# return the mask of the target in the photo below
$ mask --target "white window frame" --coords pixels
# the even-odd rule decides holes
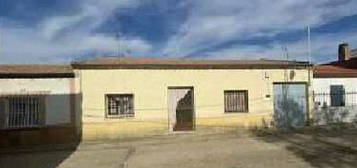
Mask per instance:
[[[134,94],[106,94],[105,97],[105,114],[106,118],[132,118],[135,116],[134,103]],[[121,114],[119,111],[118,114],[110,114],[109,111],[110,109],[108,108],[111,108],[109,102],[110,101],[110,97],[129,97],[129,104],[127,104],[123,107],[118,107],[121,105],[114,105],[117,107],[112,107],[112,108],[116,108],[117,111],[123,108],[130,108],[127,110],[130,110],[130,113],[125,114]]]

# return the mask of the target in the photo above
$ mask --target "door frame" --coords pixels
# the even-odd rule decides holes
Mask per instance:
[[[170,113],[169,108],[167,108],[168,122],[168,128],[170,133],[190,132],[192,132],[196,130],[196,115],[195,100],[194,87],[192,86],[168,86],[166,91],[167,95],[166,97],[167,105],[168,107],[169,103],[169,96],[168,91],[171,89],[191,89],[192,91],[192,123],[192,130],[188,131],[174,131],[173,126],[171,130],[170,127]]]
[[[276,84],[301,84],[305,85],[305,88],[306,106],[305,108],[306,114],[304,114],[305,122],[304,120],[304,125],[307,126],[310,124],[310,103],[309,90],[309,86],[308,82],[302,81],[295,81],[297,82],[291,81],[287,81],[285,82],[273,82],[273,88],[272,90],[274,90],[274,86]],[[274,100],[275,102],[274,98],[275,96],[274,91],[273,92],[273,114],[275,113]]]

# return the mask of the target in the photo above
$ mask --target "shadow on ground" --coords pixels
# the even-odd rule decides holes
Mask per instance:
[[[349,148],[345,146],[333,143],[329,143],[326,139],[333,138],[338,138],[343,141],[355,141],[357,134],[357,129],[334,129],[308,128],[310,129],[305,129],[290,131],[281,131],[265,129],[252,129],[251,132],[257,139],[269,143],[273,143],[277,145],[281,145],[298,157],[302,158],[304,161],[308,162],[311,166],[319,168],[333,167],[340,168],[355,168],[357,161],[357,155],[356,151]],[[341,142],[342,145],[346,143]]]
[[[13,168],[11,167],[18,168],[56,168],[64,161],[72,155],[76,150],[76,148],[78,144],[70,144],[72,145],[67,145],[64,147],[57,146],[56,148],[38,146],[39,149],[32,149],[28,151],[27,152],[25,148],[20,151],[16,151],[3,153],[0,153],[0,168]]]

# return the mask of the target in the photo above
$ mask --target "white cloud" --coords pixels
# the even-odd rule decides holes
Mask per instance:
[[[275,1],[259,0],[242,1],[232,0],[212,0],[208,2],[204,0],[195,0],[192,5],[192,11],[187,21],[180,29],[179,33],[171,38],[163,52],[169,55],[189,55],[191,53],[205,49],[220,43],[232,40],[243,40],[255,37],[272,36],[278,33],[301,29],[302,31],[307,24],[315,27],[346,16],[357,14],[353,6],[357,6],[357,1],[351,0],[340,1],[336,0],[323,0],[319,1],[303,0],[279,0]]]
[[[150,44],[138,37],[130,37],[122,36],[120,40],[102,33],[95,33],[93,30],[100,26],[115,9],[119,9],[127,7],[134,7],[140,0],[103,0],[99,1],[91,0],[84,0],[81,4],[81,9],[76,15],[68,15],[48,17],[41,22],[35,27],[18,27],[15,22],[10,21],[3,19],[0,23],[0,63],[19,62],[29,63],[34,62],[68,62],[84,54],[92,52],[111,54],[117,54],[120,46],[120,51],[130,51],[138,55],[149,52],[152,48]]]
[[[0,63],[9,62],[22,62],[26,63],[37,62],[68,62],[79,56],[91,51],[116,54],[118,51],[118,47],[121,46],[121,51],[125,51],[129,50],[138,53],[145,53],[151,51],[151,45],[147,43],[139,38],[130,38],[118,40],[112,37],[101,34],[71,34],[71,36],[62,40],[54,41],[43,36],[43,33],[36,30],[16,28],[17,29],[7,29],[3,30],[3,37],[2,41],[4,41],[0,48],[0,57],[2,61]]]
[[[281,48],[286,46],[288,50],[289,58],[291,60],[308,61],[307,54],[307,43],[306,39],[297,41],[283,44],[273,42],[268,45],[273,47],[265,47],[260,45],[256,45],[242,46],[238,45],[220,50],[206,53],[203,57],[207,57],[211,59],[260,59],[264,58],[277,59],[286,59],[285,54],[287,53]],[[350,44],[357,44],[357,33],[334,33],[326,35],[317,36],[313,36],[311,43],[312,52],[312,56],[311,60],[315,63],[322,62],[333,61],[337,60],[338,44],[346,42]],[[357,45],[352,45],[349,47],[353,48],[357,47]]]
[[[118,52],[118,47],[122,51],[128,51],[134,55],[149,55],[146,53],[156,53],[169,56],[185,56],[230,41],[251,39],[257,37],[271,37],[279,33],[299,30],[303,30],[306,25],[316,27],[347,16],[357,14],[357,10],[353,7],[357,6],[357,0],[321,0],[317,1],[305,0],[277,0],[273,1],[263,0],[193,0],[186,0],[191,8],[186,21],[179,28],[178,33],[172,35],[162,50],[154,51],[153,45],[139,37],[130,37],[123,34],[120,39],[101,33],[94,32],[112,14],[118,10],[124,10],[137,7],[147,1],[143,0],[80,0],[80,9],[76,14],[55,16],[47,17],[35,27],[19,27],[11,20],[4,20],[7,18],[0,18],[0,62],[41,62],[69,61],[79,56],[93,52],[97,53],[114,54]],[[267,45],[238,45],[206,53],[209,57],[223,59],[233,58],[237,59],[242,58],[246,59],[259,58],[281,59],[281,44],[274,41]],[[357,37],[351,33],[333,33],[313,38],[313,54],[317,58],[335,54],[338,43],[342,41],[357,43]],[[297,59],[304,59],[306,54],[305,41],[286,43],[288,45],[291,57]],[[272,46],[267,48],[264,46]]]

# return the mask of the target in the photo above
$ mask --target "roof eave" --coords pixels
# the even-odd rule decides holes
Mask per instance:
[[[356,74],[352,73],[354,74],[348,73],[314,73],[313,76],[315,78],[357,78],[357,72]]]
[[[73,78],[75,77],[74,73],[0,73],[0,77],[1,79],[8,78]]]
[[[240,65],[234,64],[216,64],[212,65],[208,64],[203,65],[185,64],[72,64],[73,69],[282,69],[286,68],[295,69],[305,69],[314,66],[311,64],[238,64]]]

